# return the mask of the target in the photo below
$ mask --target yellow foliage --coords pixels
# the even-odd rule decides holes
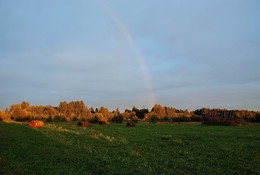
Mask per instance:
[[[0,120],[4,120],[6,117],[5,113],[1,110],[0,111]]]
[[[129,114],[131,113],[125,112],[122,114],[124,119],[125,120],[129,119],[131,115]]]
[[[144,120],[150,120],[152,116],[158,116],[157,113],[153,112],[149,112],[151,113],[147,113],[144,118]]]

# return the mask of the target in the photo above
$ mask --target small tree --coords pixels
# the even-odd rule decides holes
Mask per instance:
[[[112,122],[117,123],[122,123],[123,121],[123,115],[122,114],[118,114],[118,115],[112,118]]]
[[[138,117],[136,116],[132,116],[131,119],[132,122],[137,123],[138,123]]]
[[[154,124],[158,122],[159,118],[157,115],[152,115],[150,118],[150,122]]]
[[[145,119],[146,120],[150,122],[148,123],[157,123],[159,119],[158,115],[154,112],[150,112],[152,113],[146,114]]]
[[[97,122],[102,121],[107,122],[106,118],[104,117],[102,113],[95,113],[89,121],[91,123],[99,123]]]

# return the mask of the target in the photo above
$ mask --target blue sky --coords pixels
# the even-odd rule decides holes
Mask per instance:
[[[118,107],[122,110],[134,106],[151,108],[149,88],[151,89],[156,103],[177,108],[193,110],[201,107],[218,108],[260,110],[260,12],[260,0],[254,0],[142,0],[116,0],[112,1],[80,0],[27,0],[23,1],[9,0],[0,0],[0,108],[4,109],[12,104],[24,101],[29,101],[31,105],[49,105],[57,106],[60,101],[84,100],[87,105],[96,107],[105,106],[112,110]],[[115,16],[133,38],[134,46],[115,20]],[[151,87],[147,87],[144,69],[149,72]],[[138,59],[138,54],[142,57],[143,66]]]

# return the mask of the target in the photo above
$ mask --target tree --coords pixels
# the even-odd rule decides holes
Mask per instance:
[[[30,119],[29,118],[28,112],[24,109],[22,109],[21,104],[14,104],[10,107],[10,111],[12,115],[13,119],[18,121]]]
[[[133,105],[132,111],[135,112],[136,116],[140,119],[142,119],[146,116],[144,115],[150,112],[149,111],[148,109],[142,109],[140,110],[134,106]]]
[[[162,119],[166,117],[166,113],[165,108],[164,109],[161,105],[157,104],[154,104],[156,105],[152,108],[152,112],[156,113],[158,115],[159,119]]]
[[[124,120],[126,120],[130,118],[131,116],[129,112],[125,112],[121,115],[123,115]]]
[[[93,115],[95,112],[93,107],[91,107],[90,110]]]
[[[157,122],[159,119],[158,115],[156,114],[158,113],[152,112],[148,114],[146,114],[145,119],[146,120],[150,122],[148,123],[157,123]]]
[[[122,114],[118,114],[118,115],[113,117],[112,120],[112,122],[118,123],[122,123],[123,121],[123,115]]]
[[[103,115],[106,119],[110,119],[112,116],[109,110],[103,106],[101,106],[101,107],[98,111],[98,112],[103,114]]]
[[[121,114],[119,110],[119,108],[117,108],[116,111],[113,111],[112,114],[113,117],[112,118],[117,116]]]
[[[59,105],[58,109],[60,113],[67,115],[66,114],[68,110],[68,105],[66,101],[62,102],[60,102]]]
[[[30,109],[30,105],[29,102],[27,102],[23,101],[21,105],[21,108],[24,109]]]
[[[6,117],[4,112],[0,109],[0,121],[5,119]]]

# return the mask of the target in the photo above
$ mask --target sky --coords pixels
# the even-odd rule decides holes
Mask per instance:
[[[60,101],[68,101],[83,100],[87,106],[99,107],[104,106],[112,110],[118,107],[122,111],[127,108],[131,109],[134,105],[139,108],[151,108],[155,103],[180,109],[196,110],[203,107],[216,108],[260,110],[260,0],[130,0],[23,0],[0,0],[0,110],[23,101],[27,101],[32,105],[47,105],[58,106]]]

